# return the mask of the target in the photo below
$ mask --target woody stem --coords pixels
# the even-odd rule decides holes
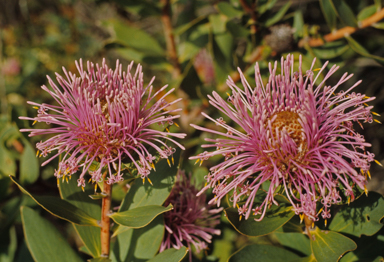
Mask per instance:
[[[109,215],[111,208],[111,200],[112,186],[108,184],[106,179],[104,175],[103,190],[104,195],[106,196],[102,198],[101,223],[101,256],[104,257],[108,258],[110,253],[110,219]]]

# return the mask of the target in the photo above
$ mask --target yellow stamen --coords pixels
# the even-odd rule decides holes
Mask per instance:
[[[168,164],[171,168],[171,165],[169,159],[167,159]]]
[[[60,182],[58,177],[57,179],[57,186],[59,187]]]
[[[34,125],[37,123],[37,120],[36,120],[31,124]]]
[[[40,109],[38,107],[34,106],[33,108],[36,109]]]
[[[310,228],[314,228],[314,223],[313,221],[311,226],[313,226]]]
[[[371,176],[369,170],[367,170],[367,173],[370,180],[371,178]]]
[[[366,195],[367,197],[368,195],[368,191],[365,185],[364,187],[364,191]]]
[[[88,183],[90,183],[92,179],[91,177],[88,181]]]
[[[382,165],[378,160],[374,160],[378,165],[382,166]]]
[[[351,201],[351,197],[348,197],[348,205],[349,205]]]
[[[172,155],[172,163],[174,166],[174,159]]]
[[[239,220],[240,222],[242,218],[242,215],[240,215]]]
[[[366,103],[364,103],[362,104],[368,107],[369,105]]]
[[[229,96],[232,96],[227,92],[226,94]]]
[[[175,121],[174,124],[176,127],[180,127],[179,126]]]
[[[83,185],[82,187],[81,187],[83,192],[85,192]]]
[[[201,166],[203,162],[203,161],[202,159],[199,166]]]
[[[318,213],[317,216],[322,212],[323,208],[321,208]]]
[[[327,220],[326,218],[324,222],[326,228],[327,225]]]
[[[68,176],[65,177],[67,184],[68,182]]]
[[[97,190],[97,183],[95,183],[94,190],[95,194]]]
[[[39,150],[37,150],[36,154],[36,158],[39,154]]]
[[[236,206],[239,210],[239,205],[237,204],[236,205]]]
[[[199,159],[197,159],[195,163],[196,164],[201,160]]]
[[[375,119],[374,120],[374,121],[380,124],[382,124],[379,120]]]
[[[147,176],[147,179],[152,186],[153,186],[153,184],[149,178]]]
[[[152,168],[156,171],[155,167],[153,163],[151,163]]]
[[[313,71],[318,71],[322,68],[315,68],[317,69],[313,69]]]
[[[205,182],[205,188],[207,186],[207,182]]]
[[[302,223],[304,218],[304,214],[299,214],[300,220],[300,225]]]
[[[145,182],[145,178],[142,179],[143,185]]]
[[[170,129],[166,128],[166,131],[169,132],[169,130]]]
[[[377,116],[381,116],[381,115],[375,112],[371,112],[372,114]]]

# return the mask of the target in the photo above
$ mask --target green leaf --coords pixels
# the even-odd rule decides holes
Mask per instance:
[[[374,0],[375,5],[376,7],[376,11],[379,12],[381,10],[382,6],[382,0]]]
[[[384,215],[384,198],[381,194],[374,192],[369,192],[368,197],[363,196],[359,198],[353,202],[348,206],[344,206],[335,216],[329,226],[329,229],[332,230],[343,233],[347,233],[356,236],[360,237],[362,234],[370,236],[374,234],[380,230],[384,226],[380,222]]]
[[[217,5],[217,7],[220,13],[224,14],[226,16],[231,19],[234,18],[241,18],[242,14],[243,16],[243,11],[235,9],[230,3],[224,2],[219,2]]]
[[[321,59],[332,59],[340,56],[350,48],[345,42],[346,41],[335,41],[333,42],[328,42],[323,45],[323,46],[315,48],[312,48],[312,50],[316,56],[317,57]]]
[[[269,27],[275,24],[281,20],[288,10],[291,5],[291,2],[289,1],[283,6],[282,6],[276,14],[270,18],[266,20],[265,25],[265,27]]]
[[[15,179],[10,176],[11,180],[19,187],[22,192],[28,195],[38,204],[47,211],[53,215],[73,223],[81,225],[94,226],[99,226],[96,219],[93,218],[84,211],[82,209],[78,208],[67,201],[56,197],[50,196],[34,196],[24,189],[21,185],[17,183]]]
[[[15,253],[17,248],[17,238],[16,231],[14,226],[12,226],[9,231],[5,235],[2,231],[0,242],[0,261],[3,262],[14,262]]]
[[[257,6],[258,10],[257,10],[259,15],[261,15],[265,13],[267,11],[273,8],[277,1],[278,0],[260,0]]]
[[[35,182],[38,178],[39,174],[39,165],[38,161],[36,157],[36,153],[35,151],[27,140],[25,140],[24,145],[24,150],[21,156],[20,163],[20,183],[25,184],[31,184]]]
[[[0,175],[9,176],[14,176],[16,171],[16,166],[14,158],[12,157],[10,152],[4,147],[2,143],[0,143]]]
[[[174,164],[170,168],[166,159],[161,159],[156,165],[156,171],[152,170],[148,177],[152,181],[152,185],[147,182],[143,185],[142,179],[136,179],[133,183],[121,205],[119,211],[120,212],[124,211],[138,207],[150,205],[162,205],[168,197],[173,186],[175,181],[176,175],[178,171],[178,165],[180,158],[180,149],[174,155]]]
[[[301,257],[287,250],[273,246],[267,245],[261,245],[255,244],[257,245],[249,245],[245,247],[231,256],[227,262],[252,262],[256,261],[271,262],[282,262],[295,261]]]
[[[148,226],[142,228],[136,229],[130,228],[126,231],[118,235],[114,244],[111,254],[111,258],[113,262],[143,262],[154,257],[158,251],[160,247],[163,238],[164,232],[164,220],[162,214],[153,220]]]
[[[355,241],[357,245],[357,249],[353,251],[349,252],[345,255],[343,257],[340,261],[343,262],[360,261],[364,261],[369,262],[373,261],[378,257],[383,256],[384,238],[384,227],[378,233],[373,236],[364,236],[358,237],[352,236],[351,239]]]
[[[139,207],[122,212],[118,212],[114,213],[110,216],[117,224],[127,227],[134,228],[140,228],[145,226],[149,224],[154,218],[163,213],[172,210],[173,206],[171,204],[166,207],[155,205],[151,205]]]
[[[185,257],[188,252],[188,249],[184,246],[179,249],[171,248],[164,251],[148,261],[149,262],[179,262]]]
[[[376,23],[372,24],[372,28],[373,26],[374,28],[384,30],[384,22],[380,22],[382,23]]]
[[[66,200],[75,206],[86,212],[91,216],[99,220],[101,219],[101,202],[93,200],[87,195],[94,193],[93,189],[86,187],[84,193],[81,188],[77,186],[77,182],[76,179],[72,179],[67,182],[59,181],[59,187],[61,198]],[[80,238],[83,242],[86,248],[92,257],[96,258],[101,256],[101,249],[100,234],[101,230],[99,227],[87,226],[82,226],[74,224],[73,225]]]
[[[375,5],[371,5],[369,6],[368,6],[362,9],[357,16],[357,20],[360,21],[361,21],[371,16],[376,13],[376,7]]]
[[[98,257],[99,258],[95,258],[87,260],[89,262],[111,262],[112,260],[108,258]]]
[[[225,209],[225,213],[227,218],[234,228],[239,232],[245,235],[250,236],[261,236],[269,234],[281,227],[291,219],[295,214],[292,210],[292,207],[284,204],[280,204],[280,206],[273,206],[267,211],[265,216],[262,221],[258,222],[253,219],[260,217],[260,215],[256,216],[252,215],[246,220],[240,220],[237,209],[233,208],[229,208]]]
[[[105,23],[112,28],[115,35],[113,40],[116,42],[144,53],[147,55],[151,55],[164,56],[164,50],[157,41],[157,40],[144,31],[140,29],[116,20],[111,20]]]
[[[225,33],[226,31],[226,24],[229,18],[224,15],[220,14],[212,14],[208,17],[209,19],[210,25],[212,28],[212,32],[215,34]]]
[[[65,262],[69,261],[73,262],[82,261],[82,260],[69,245],[67,241],[58,231],[55,227],[46,220],[40,217],[36,211],[27,207],[21,207],[21,215],[24,234],[28,247],[35,261],[40,262],[46,262],[50,261],[61,262]]]
[[[355,242],[341,234],[331,231],[325,231],[317,228],[311,232],[312,236],[311,244],[311,248],[314,255],[317,261],[320,262],[338,261],[346,252],[354,250],[357,246]]]
[[[296,40],[300,37],[303,37],[304,22],[303,15],[301,10],[296,10],[294,14],[293,29],[294,27],[295,33],[294,31],[294,36]]]
[[[352,27],[356,27],[358,26],[357,21],[355,15],[352,10],[347,3],[343,0],[329,0],[332,2],[336,12],[340,20],[345,24]]]
[[[333,31],[336,27],[337,20],[337,16],[335,12],[335,9],[331,0],[320,0],[320,6],[322,10],[324,17],[331,31]]]
[[[359,54],[367,57],[372,58],[379,61],[380,62],[384,62],[384,58],[379,56],[371,55],[367,50],[351,37],[349,36],[345,36],[345,37],[348,41],[349,45],[355,52]]]
[[[276,233],[274,234],[282,246],[287,247],[293,250],[295,250],[302,253],[303,254],[308,256],[312,253],[309,239],[305,234],[301,233]]]

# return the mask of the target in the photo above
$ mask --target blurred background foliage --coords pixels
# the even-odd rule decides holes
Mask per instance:
[[[41,168],[42,159],[37,159],[34,144],[42,138],[37,137],[29,138],[19,132],[19,128],[29,128],[31,123],[19,120],[19,116],[34,116],[36,111],[27,105],[26,101],[53,103],[52,98],[39,87],[47,83],[46,75],[54,77],[55,72],[62,73],[61,66],[76,73],[74,60],[100,62],[105,57],[112,68],[118,58],[125,66],[132,60],[143,65],[146,82],[155,74],[155,86],[159,88],[166,84],[177,89],[171,98],[184,97],[179,104],[183,109],[179,123],[181,131],[189,135],[183,142],[186,147],[183,157],[183,169],[192,173],[198,183],[203,183],[203,178],[216,160],[205,161],[202,166],[194,166],[188,157],[202,152],[199,146],[206,135],[190,128],[189,123],[207,126],[212,129],[218,128],[212,123],[206,122],[200,114],[202,110],[217,119],[220,114],[208,105],[207,95],[215,91],[225,97],[228,90],[225,82],[229,74],[235,81],[239,81],[238,67],[245,72],[248,79],[252,80],[255,61],[259,63],[264,79],[268,79],[268,64],[289,53],[303,56],[304,68],[309,68],[313,58],[317,56],[316,69],[329,60],[329,67],[337,63],[341,68],[327,84],[335,84],[344,72],[354,73],[354,77],[342,88],[346,89],[358,80],[364,80],[354,91],[377,97],[372,103],[375,112],[382,114],[384,110],[384,22],[383,3],[379,0],[233,0],[226,1],[210,0],[170,0],[153,1],[117,0],[113,1],[69,0],[52,1],[46,0],[0,0],[0,221],[0,261],[32,261],[25,243],[20,216],[20,206],[26,206],[42,211],[28,196],[23,195],[9,179],[9,175],[16,176],[20,183],[32,193],[59,196],[54,175],[57,161]],[[215,238],[209,250],[199,256],[212,261],[226,261],[230,254],[249,243],[270,244],[287,246],[283,238],[272,235],[255,238],[249,238],[238,234],[223,217],[222,235]],[[384,163],[384,127],[377,123],[363,125],[365,130],[359,130],[372,145],[372,151],[380,162]],[[56,219],[44,211],[40,213],[55,225],[74,248],[79,249],[82,245],[71,225]],[[384,193],[382,168],[375,164],[371,168],[372,178],[368,185],[369,189]],[[118,201],[123,199],[125,186],[121,186],[121,190],[115,190],[114,200]],[[307,256],[305,248],[299,252]]]

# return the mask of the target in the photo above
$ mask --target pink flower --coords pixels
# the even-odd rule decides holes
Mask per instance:
[[[313,72],[314,60],[310,69],[303,76],[301,57],[298,72],[294,72],[293,55],[288,55],[286,59],[281,58],[281,69],[277,64],[269,65],[270,76],[267,85],[263,85],[258,63],[255,67],[256,88],[251,88],[243,74],[240,72],[243,89],[238,87],[230,78],[227,82],[233,93],[226,101],[215,92],[209,97],[210,103],[236,124],[236,128],[232,127],[220,118],[216,120],[204,113],[204,116],[224,128],[225,133],[193,125],[196,129],[222,136],[215,139],[207,138],[208,143],[201,147],[206,148],[215,148],[216,150],[192,157],[201,161],[217,155],[223,155],[226,159],[210,169],[210,174],[206,177],[207,185],[199,194],[209,188],[213,188],[213,193],[217,196],[209,202],[220,204],[221,199],[230,192],[234,208],[240,201],[239,213],[247,219],[252,212],[261,215],[256,221],[262,220],[270,204],[278,204],[274,198],[278,188],[282,188],[291,203],[296,214],[305,215],[312,220],[317,220],[320,212],[325,219],[330,217],[329,205],[341,202],[340,193],[354,200],[352,186],[356,185],[364,190],[369,173],[370,162],[374,161],[373,154],[365,150],[372,145],[365,142],[364,138],[355,131],[353,123],[372,122],[371,106],[364,106],[374,99],[351,91],[362,81],[357,82],[345,92],[336,89],[353,76],[345,73],[335,86],[327,86],[326,81],[338,68],[335,64],[321,81],[319,77],[329,63],[325,63],[315,77]],[[271,183],[262,204],[254,205],[254,199],[262,184],[267,181]],[[321,211],[316,210],[316,204],[319,200],[323,207]]]
[[[80,77],[68,72],[63,68],[65,78],[56,73],[56,78],[60,88],[48,77],[52,91],[45,86],[41,87],[56,100],[57,105],[39,104],[32,102],[28,102],[39,110],[36,118],[20,117],[20,119],[32,120],[55,125],[46,129],[23,129],[22,132],[31,132],[30,136],[43,135],[48,134],[53,135],[49,139],[36,145],[42,156],[46,156],[53,151],[57,153],[41,165],[45,165],[53,159],[63,154],[59,167],[55,173],[56,177],[70,176],[81,169],[78,185],[84,187],[85,183],[84,177],[94,161],[98,162],[97,168],[89,172],[93,181],[101,181],[105,169],[109,174],[108,183],[112,184],[122,180],[122,161],[133,162],[142,178],[146,178],[153,166],[153,157],[149,152],[149,148],[153,148],[162,158],[167,158],[174,152],[174,148],[167,145],[164,141],[169,141],[183,149],[185,148],[170,137],[184,138],[186,134],[174,133],[169,133],[152,129],[151,125],[180,117],[172,114],[182,109],[167,111],[166,107],[179,101],[179,99],[169,104],[163,99],[174,90],[172,89],[160,98],[160,94],[167,86],[162,87],[159,91],[154,92],[152,85],[154,77],[146,87],[143,86],[143,78],[142,67],[138,65],[135,74],[131,74],[133,62],[128,66],[126,73],[122,69],[122,65],[117,61],[115,70],[108,68],[104,59],[101,66],[87,61],[87,70],[83,68],[82,61],[76,64]]]
[[[211,205],[206,204],[206,197],[204,193],[197,197],[198,189],[190,182],[190,178],[184,174],[181,170],[178,175],[178,179],[164,205],[167,206],[172,203],[174,209],[168,212],[164,213],[165,227],[166,228],[164,237],[160,249],[161,252],[169,248],[174,248],[178,249],[186,244],[190,251],[191,243],[196,249],[197,253],[198,253],[207,248],[207,243],[211,243],[212,235],[220,235],[221,231],[213,228],[220,223],[220,213],[223,208],[213,209]],[[190,252],[190,261],[192,258]]]

